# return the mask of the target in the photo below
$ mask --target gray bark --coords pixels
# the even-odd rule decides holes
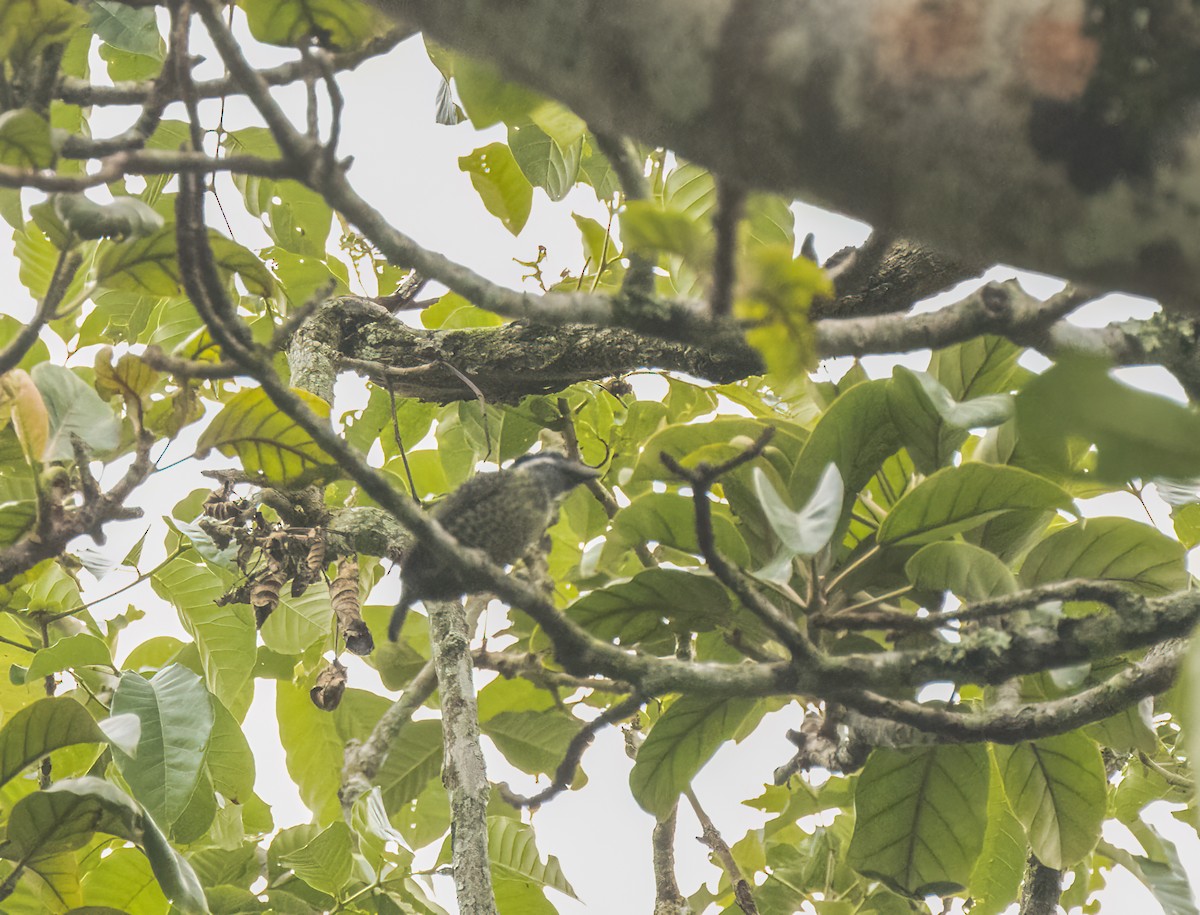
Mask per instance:
[[[1200,87],[1200,11],[1183,0],[1146,5],[1074,0],[660,0],[610,0],[604,3],[513,0],[502,7],[477,0],[374,0],[385,11],[451,48],[492,61],[505,75],[567,104],[596,128],[665,146],[743,184],[799,196],[973,260],[999,261],[1195,307],[1200,268],[1200,236],[1192,230],[1200,204],[1200,126],[1194,115]]]

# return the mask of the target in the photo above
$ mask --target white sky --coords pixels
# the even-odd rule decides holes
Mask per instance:
[[[604,221],[606,215],[589,188],[576,189],[564,203],[552,204],[538,189],[528,224],[517,239],[486,211],[456,159],[505,135],[500,128],[479,132],[464,124],[451,129],[434,124],[434,98],[440,79],[418,41],[411,40],[383,59],[370,61],[338,79],[347,100],[340,154],[355,156],[349,178],[401,231],[498,282],[517,287],[525,270],[512,259],[532,260],[540,243],[548,249],[545,276],[555,278],[563,267],[578,269],[584,257],[571,210]],[[632,801],[627,782],[630,765],[618,730],[603,731],[583,761],[590,781],[585,790],[563,794],[533,817],[542,854],[555,853],[584,904],[550,893],[563,915],[650,909],[654,895],[649,848],[652,819]],[[802,710],[795,706],[777,714],[740,746],[726,745],[697,778],[694,790],[730,844],[766,819],[740,802],[760,794],[775,767],[789,759],[794,749],[784,738],[785,729],[800,726]],[[285,770],[274,711],[274,681],[257,680],[255,700],[243,726],[257,757],[257,792],[271,805],[277,828],[310,821],[291,780],[272,775]],[[159,474],[138,491],[135,502],[146,509],[146,520],[111,527],[107,552],[118,557],[152,524],[142,566],[147,569],[162,556],[162,525],[153,523],[190,490],[208,485],[193,460]],[[186,637],[173,611],[154,596],[147,583],[96,609],[101,618],[121,612],[131,601],[148,614],[121,636],[124,653],[153,634]],[[687,805],[681,805],[677,841],[678,878],[685,895],[706,880],[713,886],[719,874],[697,840],[700,829]],[[797,204],[797,237],[814,232],[821,257],[867,237],[864,224]],[[1159,912],[1161,907],[1132,877],[1123,873],[1110,875],[1106,911]],[[20,282],[10,244],[0,252],[0,287],[6,291],[6,311],[22,318],[33,306]],[[1095,325],[1150,312],[1151,304],[1116,295],[1087,309],[1080,321]],[[270,243],[241,208],[240,199],[226,180],[223,197],[237,241],[253,249]],[[1152,819],[1168,837],[1180,842],[1184,860],[1200,861],[1200,841],[1162,809]],[[488,745],[489,775],[521,791],[534,788],[533,781],[509,765]],[[1160,369],[1122,370],[1125,379],[1182,398],[1178,385]],[[92,135],[103,136],[123,130],[136,113],[130,108],[94,112]],[[334,416],[361,405],[364,388],[355,376],[342,376]],[[886,376],[897,361],[924,369],[927,351],[902,358],[873,357],[864,361],[873,377]],[[226,106],[225,124],[230,129],[260,123],[244,100],[233,97]],[[1133,498],[1111,497],[1088,513],[1146,517]],[[351,685],[385,693],[376,674],[358,659],[350,658]],[[1027,289],[1040,296],[1052,294],[1062,284],[1044,277],[1021,274]],[[114,590],[132,577],[122,569],[89,590],[91,599]],[[437,902],[454,911],[452,881],[443,876],[435,880]],[[277,90],[275,94],[303,119],[303,90]],[[378,588],[372,602],[392,601],[398,585],[392,574]],[[210,51],[198,77],[218,76],[217,55]],[[849,362],[833,359],[818,371],[838,378]],[[172,444],[166,464],[185,455],[192,441]],[[268,49],[261,54],[264,64],[287,60],[290,55]],[[1136,844],[1116,830],[1108,839],[1137,851]],[[1157,505],[1155,521],[1169,531],[1165,506]],[[216,103],[205,103],[206,124],[215,123]],[[1016,272],[999,267],[987,279],[1006,278]],[[957,299],[962,292],[932,301],[930,308]],[[91,364],[89,353],[76,354],[72,364]],[[103,79],[103,64],[93,56],[94,76]],[[221,226],[219,214],[211,209],[212,225]],[[177,105],[166,116],[183,117]]]

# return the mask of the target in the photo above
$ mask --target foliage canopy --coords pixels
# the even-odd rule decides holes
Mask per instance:
[[[554,912],[553,899],[576,894],[557,858],[541,854],[526,810],[587,786],[585,748],[606,725],[624,726],[632,754],[628,788],[668,848],[681,798],[707,820],[692,781],[724,744],[791,720],[795,757],[762,764],[761,827],[735,837],[706,829],[714,878],[685,898],[660,871],[658,911],[920,913],[926,895],[969,897],[973,915],[1003,912],[1038,869],[1074,873],[1061,904],[1086,905],[1114,864],[1130,869],[1171,912],[1196,912],[1175,847],[1139,816],[1149,801],[1169,799],[1196,823],[1186,737],[1195,686],[1173,685],[1198,614],[1186,558],[1200,536],[1200,420],[1193,409],[1122,384],[1095,358],[1066,353],[1040,375],[1025,366],[1030,327],[1044,331],[1087,297],[1066,290],[1018,334],[967,332],[933,350],[926,368],[871,378],[858,362],[835,382],[809,376],[819,356],[910,350],[900,316],[864,317],[829,310],[850,294],[836,260],[820,268],[801,245],[789,200],[736,188],[667,150],[595,133],[566,107],[505,81],[485,62],[429,45],[445,83],[430,117],[458,131],[502,125],[507,134],[457,161],[488,212],[516,236],[535,206],[590,187],[601,220],[575,213],[584,261],[554,282],[531,260],[526,295],[504,290],[412,243],[361,201],[337,149],[337,72],[405,38],[380,14],[348,1],[242,2],[252,41],[241,42],[207,1],[193,4],[230,76],[196,84],[187,58],[191,8],[41,0],[0,9],[0,204],[34,317],[0,316],[0,742],[0,907],[6,912],[443,912],[422,871],[453,860],[463,903],[465,834],[486,842],[490,892],[500,913]],[[455,657],[445,646],[472,636],[480,602],[411,614],[397,644],[382,640],[390,611],[372,589],[414,536],[438,539],[415,506],[536,448],[561,448],[604,470],[600,484],[571,492],[543,548],[509,576],[442,540],[437,548],[455,563],[482,565],[508,613],[502,638]],[[273,680],[286,768],[313,820],[280,830],[256,791],[256,762],[242,725],[260,680]],[[294,62],[262,73],[273,84],[302,81],[333,99],[323,134],[293,128],[242,55],[257,42],[303,49]],[[179,495],[146,525],[126,503],[153,480],[168,445],[222,467],[212,488]],[[106,580],[148,583],[189,635],[129,642],[126,627],[159,608],[96,602]],[[536,798],[467,778],[455,756],[483,733],[510,767],[546,783]],[[1113,493],[1135,498],[1154,480],[1170,499],[1170,524],[1095,515],[1084,500]],[[253,248],[204,223],[204,198],[213,193],[260,224],[271,243]],[[266,123],[232,129],[200,119],[197,99],[247,94]],[[125,135],[91,137],[92,108],[134,101],[142,110]],[[351,368],[371,380],[361,410],[332,403],[333,378]],[[1144,851],[1136,856],[1101,839],[1107,817],[1129,826]],[[444,760],[461,794],[483,793],[475,821],[440,781]],[[1001,283],[978,294],[1035,312],[1024,292]],[[459,700],[451,672],[499,671]],[[399,700],[351,685],[364,661]],[[131,550],[105,548],[105,532],[147,527]],[[165,116],[168,100],[183,100],[184,120]]]

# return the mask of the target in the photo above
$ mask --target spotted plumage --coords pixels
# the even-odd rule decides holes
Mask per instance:
[[[598,476],[597,470],[554,453],[541,453],[520,458],[508,468],[497,472],[477,474],[432,508],[432,515],[461,545],[484,550],[495,563],[503,565],[515,562],[536,543],[554,519],[559,500],[574,487]],[[484,583],[453,571],[418,542],[401,562],[402,596],[392,615],[388,635],[393,642],[399,636],[408,608],[419,599],[451,599],[482,588]]]

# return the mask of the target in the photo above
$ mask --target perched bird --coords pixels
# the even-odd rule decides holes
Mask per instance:
[[[461,545],[484,550],[495,563],[503,565],[516,561],[532,547],[553,522],[559,500],[574,487],[600,475],[597,470],[552,452],[522,456],[506,469],[474,476],[434,507],[431,514]],[[402,595],[393,612],[388,631],[389,640],[396,641],[410,606],[421,599],[451,599],[485,587],[485,583],[454,571],[419,541],[401,561]]]

